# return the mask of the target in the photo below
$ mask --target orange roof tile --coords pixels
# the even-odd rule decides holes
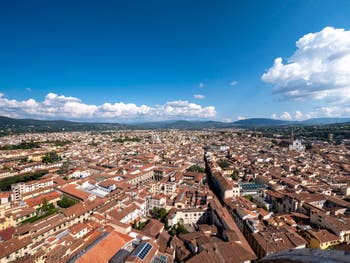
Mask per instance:
[[[107,237],[103,239],[99,242],[92,248],[86,253],[82,256],[75,262],[80,263],[87,263],[104,262],[108,262],[108,260],[114,256],[125,244],[132,240],[132,238],[126,235],[113,231]]]

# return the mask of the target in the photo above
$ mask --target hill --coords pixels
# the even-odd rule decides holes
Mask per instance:
[[[249,119],[241,120],[234,122],[233,123],[234,126],[251,127],[270,126],[276,126],[289,125],[294,123],[289,121],[271,119],[265,118],[251,118]]]
[[[248,128],[271,127],[302,126],[317,126],[337,124],[350,122],[350,118],[316,118],[303,121],[289,121],[264,118],[252,118],[229,123],[216,121],[195,121],[179,120],[169,121],[149,122],[133,124],[108,123],[92,122],[75,122],[63,120],[46,120],[24,119],[17,119],[0,116],[0,135],[4,135],[17,133],[34,132],[48,132],[71,131],[93,131],[114,130],[137,129],[171,129],[194,130],[211,129],[234,128]]]
[[[127,128],[125,125],[117,123],[96,123],[74,122],[62,120],[45,120],[23,119],[16,119],[0,116],[0,134],[7,134],[25,132],[48,132],[71,131],[82,131],[105,130],[118,130]]]

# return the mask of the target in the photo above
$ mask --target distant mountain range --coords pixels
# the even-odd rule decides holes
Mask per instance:
[[[74,122],[62,120],[46,120],[24,119],[17,119],[0,116],[0,129],[3,133],[7,131],[18,132],[46,132],[69,131],[75,131],[108,130],[114,130],[127,129],[129,128],[125,125],[117,123],[94,123],[78,122]]]
[[[113,130],[136,129],[183,129],[188,130],[209,129],[232,128],[247,128],[270,127],[293,126],[304,126],[325,125],[343,123],[350,123],[350,118],[315,118],[302,121],[289,121],[264,118],[252,118],[229,123],[216,121],[189,121],[183,120],[171,121],[149,122],[133,124],[107,123],[91,122],[93,123],[83,122],[76,122],[60,120],[45,120],[23,119],[17,119],[0,116],[0,130],[1,134],[23,132],[36,132],[71,131],[92,131]]]

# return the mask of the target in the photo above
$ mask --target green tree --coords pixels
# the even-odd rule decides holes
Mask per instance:
[[[27,173],[22,175],[7,177],[0,180],[0,190],[6,191],[11,190],[11,185],[14,184],[21,182],[26,182],[35,180],[39,179],[44,175],[48,173],[48,171],[46,170],[43,170],[32,173]]]
[[[57,205],[62,208],[67,208],[74,205],[75,203],[76,205],[76,201],[73,199],[69,198],[65,196],[63,196],[61,200],[57,201]]]
[[[152,217],[157,219],[163,222],[164,221],[167,214],[167,212],[165,208],[160,208],[160,209],[156,207],[154,207],[152,211],[151,209],[151,215]]]
[[[42,159],[42,162],[45,163],[52,163],[57,162],[61,160],[61,158],[57,153],[53,151],[53,152],[46,153]]]
[[[239,178],[238,170],[237,172],[236,170],[232,172],[231,177],[233,180],[238,180]]]
[[[170,228],[169,227],[168,233],[172,236],[176,236],[174,235],[180,236],[178,235],[189,233],[187,229],[182,224],[178,223],[179,224],[176,224]]]
[[[194,172],[206,173],[205,172],[205,168],[198,165],[193,165],[187,169],[187,171]]]
[[[26,142],[22,141],[21,143],[14,145],[5,145],[0,147],[0,150],[12,150],[23,149],[27,149],[40,148],[40,146],[38,142],[30,141],[31,142]]]
[[[225,169],[229,167],[230,165],[227,161],[220,159],[218,162],[219,166],[223,169]]]
[[[252,201],[253,197],[252,195],[247,195],[243,196],[243,197],[250,201]]]
[[[188,233],[188,230],[183,226],[185,225],[179,224],[178,225],[178,226],[176,230],[176,234],[179,235]]]
[[[306,150],[308,150],[312,149],[312,144],[308,143],[307,143],[305,147]]]
[[[44,197],[42,205],[40,209],[42,212],[47,212],[49,209],[49,203],[48,202]]]

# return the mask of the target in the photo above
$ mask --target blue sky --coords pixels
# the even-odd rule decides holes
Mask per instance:
[[[209,119],[227,121],[253,117],[271,117],[281,119],[302,119],[325,116],[350,116],[350,76],[350,46],[350,1],[311,1],[303,0],[281,1],[187,1],[176,0],[163,1],[0,1],[0,115],[24,118],[117,121],[125,122],[132,121],[178,119]],[[305,37],[298,48],[295,43],[310,32],[314,37]],[[275,58],[282,58],[282,63],[274,64]]]

